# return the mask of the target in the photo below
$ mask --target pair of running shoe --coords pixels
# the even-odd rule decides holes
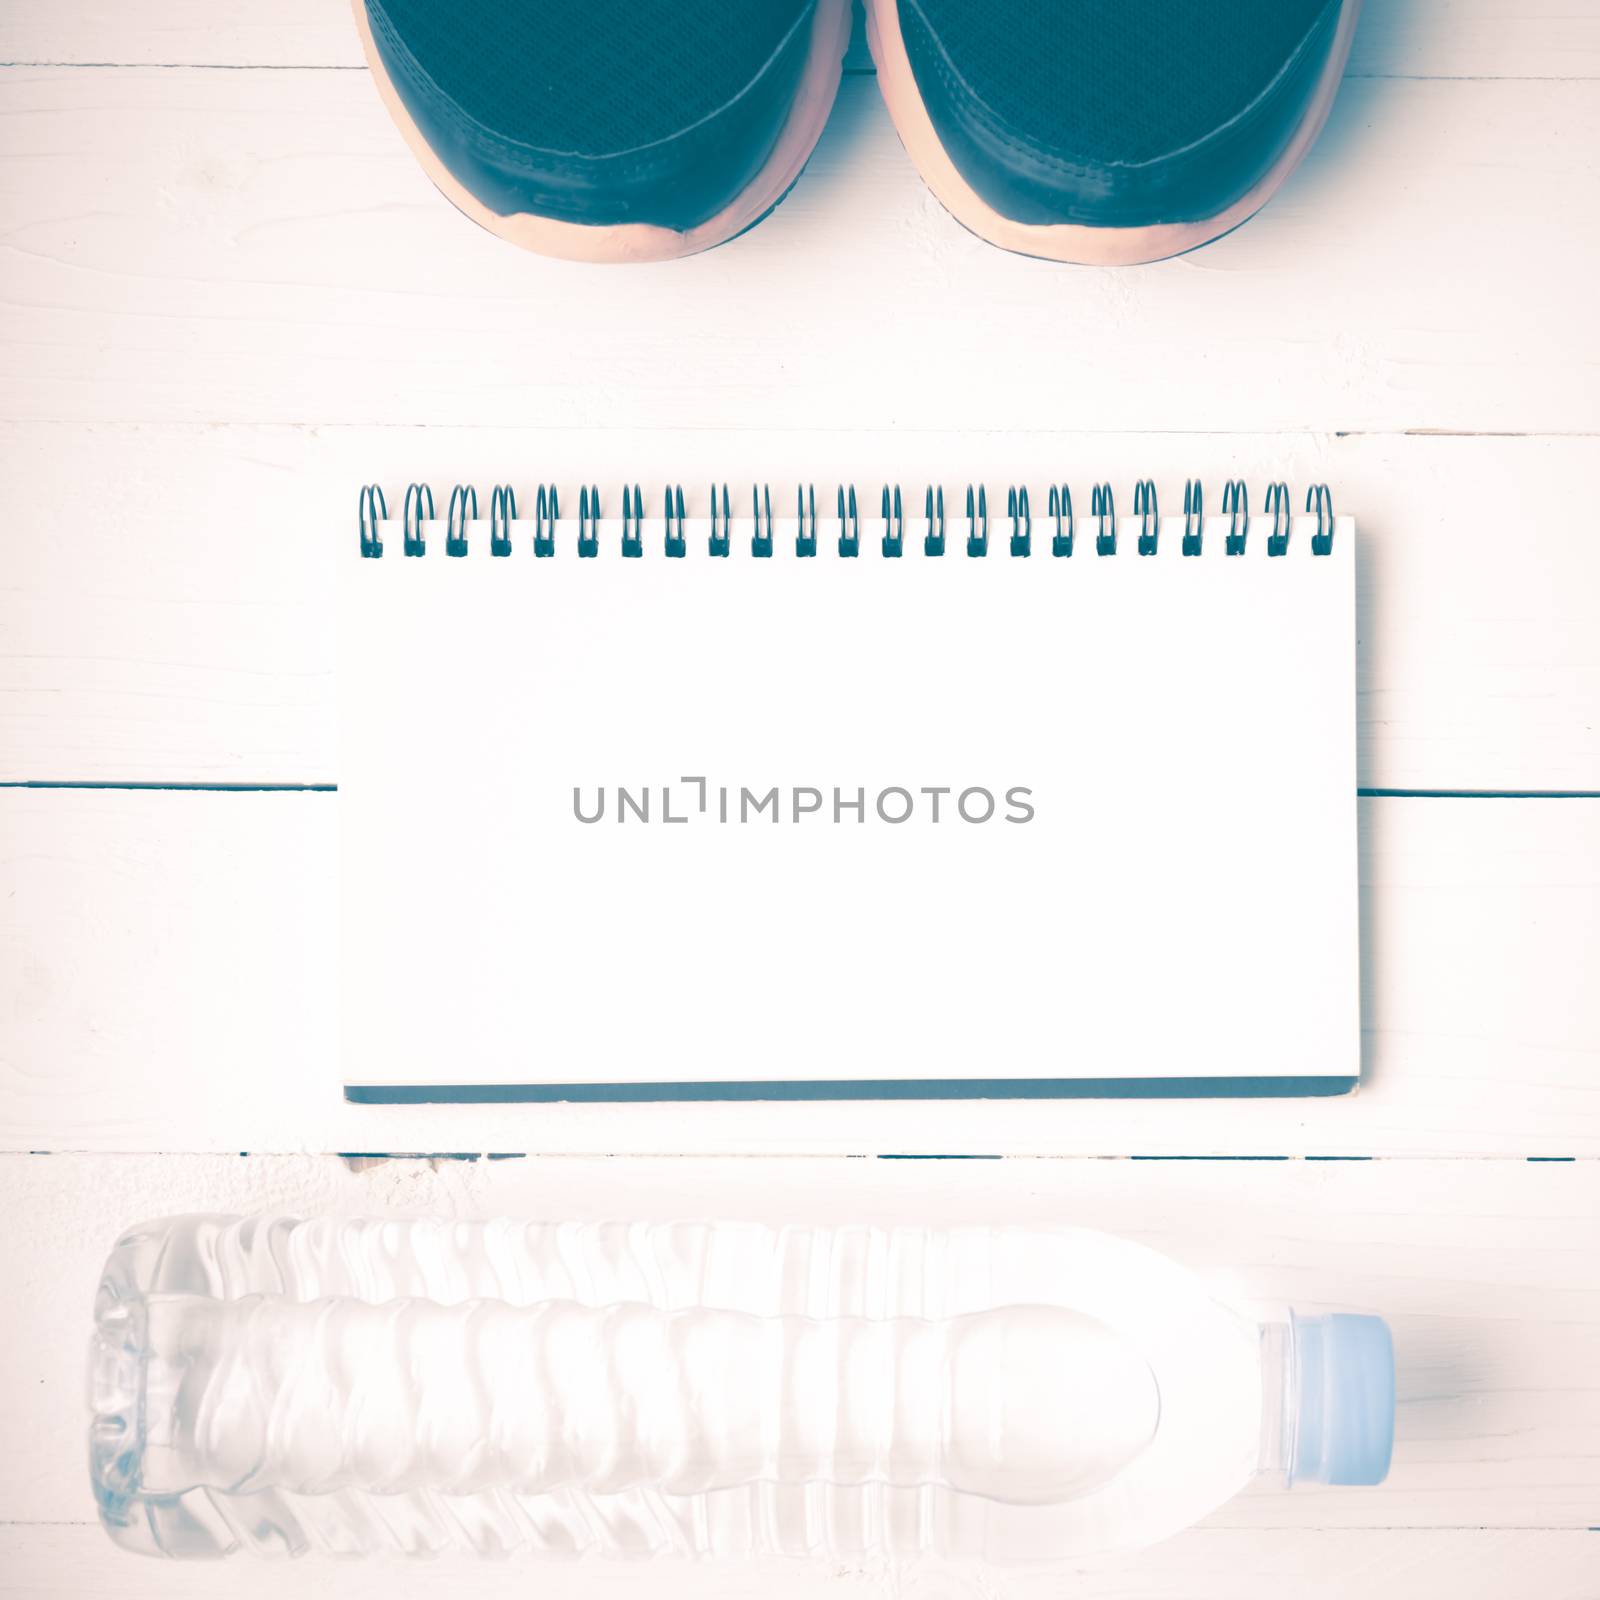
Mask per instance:
[[[1153,260],[1190,250],[1235,227],[1266,202],[1308,149],[1327,116],[1348,56],[1360,0],[866,0],[867,33],[879,85],[903,144],[938,200],[968,229],[1001,247],[1035,257],[1108,265]],[[821,133],[836,94],[852,22],[851,0],[354,0],[359,28],[382,98],[430,177],[458,208],[496,234],[541,253],[587,260],[657,261],[702,251],[746,231],[775,207],[797,180]]]

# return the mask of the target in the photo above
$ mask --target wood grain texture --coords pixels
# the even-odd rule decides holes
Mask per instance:
[[[351,1174],[335,1158],[18,1156],[0,1159],[0,1193],[29,1226],[0,1238],[0,1269],[17,1306],[4,1359],[15,1433],[39,1447],[0,1455],[0,1503],[9,1522],[93,1520],[83,1461],[82,1347],[99,1269],[115,1236],[135,1222],[185,1209],[651,1219],[680,1217],[902,1223],[1088,1223],[1155,1246],[1203,1274],[1227,1300],[1289,1303],[1304,1311],[1357,1310],[1383,1314],[1396,1336],[1397,1442],[1390,1479],[1377,1489],[1254,1486],[1205,1520],[1206,1529],[1580,1529],[1588,1526],[1600,1487],[1600,1389],[1592,1354],[1600,1329],[1600,1164],[1499,1161],[1149,1163],[1129,1161],[910,1162],[797,1160],[763,1163],[759,1184],[743,1160],[390,1162]]]
[[[1489,1530],[1292,1530],[1272,1535],[1255,1530],[1197,1529],[1150,1550],[1034,1574],[974,1573],[924,1567],[893,1573],[871,1568],[815,1570],[809,1566],[735,1563],[689,1568],[664,1562],[643,1573],[635,1566],[491,1564],[306,1561],[287,1571],[280,1563],[230,1564],[224,1581],[213,1566],[143,1561],[118,1552],[96,1525],[0,1524],[0,1591],[21,1597],[115,1593],[127,1600],[211,1600],[222,1581],[237,1600],[278,1597],[290,1586],[301,1600],[451,1600],[467,1592],[479,1600],[524,1600],[533,1587],[546,1600],[631,1600],[647,1582],[655,1594],[691,1593],[703,1600],[745,1600],[753,1591],[782,1600],[1058,1600],[1066,1583],[1074,1600],[1239,1600],[1240,1596],[1293,1594],[1297,1600],[1348,1600],[1351,1595],[1403,1594],[1406,1600],[1502,1600],[1525,1592],[1536,1574],[1538,1600],[1593,1600],[1594,1534],[1571,1531]]]
[[[735,242],[687,262],[607,272],[521,253],[466,223],[426,182],[359,72],[15,69],[0,74],[0,178],[7,249],[0,257],[0,351],[17,372],[0,399],[5,419],[634,428],[674,422],[733,433],[756,427],[1281,431],[1595,432],[1600,423],[1596,319],[1576,315],[1600,241],[1599,174],[1588,154],[1600,136],[1600,82],[1352,79],[1309,161],[1253,223],[1197,254],[1137,270],[1070,269],[1004,255],[963,232],[930,198],[903,155],[871,80],[850,78],[807,174],[773,217]]]
[[[4,59],[18,63],[364,68],[346,0],[276,0],[269,12],[244,0],[152,0],[134,10],[116,0],[0,0],[0,38],[5,42]],[[1600,16],[1591,0],[1549,0],[1532,12],[1521,0],[1367,0],[1349,68],[1350,76],[1547,78],[1594,76],[1600,71]],[[859,23],[848,60],[852,69],[871,71]]]
[[[933,477],[954,497],[974,478],[1003,506],[1005,484],[1030,481],[1042,508],[1045,483],[1066,478],[1086,513],[1091,484],[1106,477],[1128,501],[1137,478],[1154,476],[1165,508],[1181,508],[1185,476],[1202,473],[1214,508],[1227,475],[1246,476],[1259,500],[1268,481],[1327,482],[1359,523],[1359,653],[1356,692],[1360,782],[1371,789],[1600,790],[1600,654],[1593,646],[1592,597],[1600,591],[1600,541],[1573,536],[1572,512],[1594,463],[1592,440],[1195,434],[1176,436],[1054,433],[745,432],[735,440],[684,426],[634,430],[358,429],[0,424],[0,460],[12,506],[0,529],[9,579],[0,589],[0,780],[136,782],[335,782],[333,550],[354,535],[357,484],[376,479],[396,506],[409,478],[430,480],[442,507],[454,482],[512,482],[529,505],[535,481],[642,481],[650,508],[668,481],[686,481],[692,508],[714,478],[772,478],[779,504],[797,478],[816,479],[820,499],[845,477],[871,498],[885,478],[903,483],[914,504]]]
[[[341,67],[365,70],[348,0],[276,0],[267,8],[241,0],[147,0],[135,9],[114,0],[0,0],[0,33],[6,62],[36,65],[179,65],[213,67]]]
[[[1369,0],[1333,123],[1305,168],[1257,221],[1197,256],[1133,272],[1064,271],[1002,256],[966,236],[930,200],[892,135],[860,50],[824,142],[791,200],[744,240],[677,267],[599,273],[519,255],[459,219],[414,168],[367,83],[344,0],[1,1],[0,90],[0,476],[0,781],[323,782],[335,776],[325,544],[349,536],[357,483],[677,480],[1038,481],[1155,478],[1169,507],[1189,474],[1328,482],[1363,527],[1359,720],[1364,785],[1424,789],[1600,789],[1599,558],[1582,516],[1594,493],[1600,339],[1589,282],[1600,239],[1600,5],[1593,0]],[[346,1108],[336,1090],[333,796],[0,792],[0,1150],[176,1151],[180,1154],[4,1156],[0,1376],[15,1449],[0,1455],[0,1593],[215,1594],[219,1572],[121,1558],[95,1527],[82,1466],[82,1342],[97,1267],[118,1228],[161,1211],[215,1208],[1088,1220],[1159,1244],[1235,1289],[1390,1315],[1401,1349],[1401,1446],[1392,1483],[1369,1494],[1252,1495],[1158,1550],[1033,1577],[740,1566],[651,1572],[661,1592],[1017,1600],[1379,1596],[1596,1600],[1596,1246],[1600,1200],[1600,801],[1380,801],[1362,806],[1366,1089],[1352,1100],[1307,1104]],[[635,1591],[636,1568],[232,1566],[230,1592],[326,1595]],[[183,1154],[259,1150],[645,1151],[674,1159],[379,1162],[356,1174],[332,1158]],[[945,1152],[1416,1157],[1402,1160],[896,1162],[799,1158],[801,1153]]]
[[[1334,1101],[832,1103],[374,1107],[343,1104],[338,1061],[336,799],[333,795],[9,791],[0,795],[0,1012],[11,1018],[0,1063],[0,1139],[8,1149],[850,1153],[929,1152],[1387,1155],[1432,1154],[1600,1155],[1600,842],[1600,801],[1374,800],[1362,803],[1365,1089]],[[1225,1053],[1226,1039],[1196,1045]]]

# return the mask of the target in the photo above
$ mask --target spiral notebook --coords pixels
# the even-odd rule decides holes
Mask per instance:
[[[394,519],[380,490],[367,489],[342,562],[342,821],[346,1096],[359,1101],[1059,1095],[1333,1094],[1359,1077],[1353,529],[1319,488],[1301,516],[1276,484],[1251,516],[1244,484],[1228,484],[1221,515],[1203,516],[1195,485],[1184,516],[1161,516],[1145,482],[1122,517],[1104,485],[1073,513],[1068,487],[961,497],[791,490],[704,497],[574,494],[494,492],[482,519],[474,490],[457,490],[440,519],[429,491],[413,485]]]

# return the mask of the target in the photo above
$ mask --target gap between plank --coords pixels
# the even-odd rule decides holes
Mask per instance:
[[[1214,427],[1102,428],[1076,427],[1065,430],[971,426],[957,430],[920,425],[895,428],[896,436],[915,440],[925,435],[943,436],[955,431],[974,438],[1002,437],[1020,441],[1130,437],[1161,439],[1246,438],[1265,440],[1425,439],[1584,440],[1600,438],[1600,429],[1486,429],[1383,426],[1368,428]],[[333,432],[482,432],[493,424],[425,420],[337,420],[314,422],[278,418],[228,419],[208,423],[179,418],[108,417],[92,418],[0,413],[0,428],[57,428],[75,430],[159,430],[213,433],[242,430],[322,434]],[[854,425],[773,427],[760,423],[748,425],[678,422],[646,430],[626,425],[540,423],[536,430],[541,436],[626,434],[647,431],[687,435],[710,434],[736,437],[744,433],[803,434],[813,437],[856,435],[864,430]]]
[[[220,793],[331,793],[337,791],[337,785],[330,783],[259,782],[190,782],[159,780],[140,781],[90,780],[0,780],[0,789],[139,791],[157,791]]]
[[[338,786],[333,783],[186,781],[150,780],[0,780],[0,789],[62,790],[142,792],[263,793],[336,793]],[[1359,787],[1356,791],[1357,798],[1451,799],[1458,800],[1600,800],[1600,790],[1560,790],[1538,789],[1504,790],[1384,788]]]
[[[182,71],[295,72],[343,72],[368,74],[366,63],[252,63],[157,61],[80,61],[76,60],[0,60],[0,70]],[[1540,75],[1518,74],[1406,73],[1373,71],[1346,71],[1343,81],[1486,83],[1588,83],[1596,81],[1595,74],[1562,74]],[[846,65],[842,68],[842,78],[876,78],[874,65]]]
[[[304,1159],[347,1162],[413,1161],[463,1163],[549,1160],[583,1162],[706,1162],[726,1166],[737,1162],[830,1164],[864,1161],[1001,1161],[1009,1163],[1163,1163],[1258,1164],[1393,1163],[1432,1164],[1476,1162],[1594,1166],[1600,1156],[1538,1156],[1464,1153],[1444,1154],[1300,1155],[1085,1153],[1070,1154],[1024,1153],[800,1152],[691,1151],[679,1153],[612,1151],[544,1151],[539,1149],[471,1151],[447,1150],[252,1150],[148,1148],[113,1149],[63,1146],[50,1149],[0,1150],[0,1164],[17,1159],[71,1157],[98,1159]]]

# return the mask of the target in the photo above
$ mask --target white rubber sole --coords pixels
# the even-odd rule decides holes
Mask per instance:
[[[724,211],[686,232],[648,224],[590,225],[554,220],[529,213],[497,214],[477,199],[442,164],[420,132],[393,86],[375,45],[363,0],[352,0],[357,27],[379,96],[431,181],[457,209],[491,233],[540,254],[581,261],[607,263],[665,261],[697,253],[734,238],[776,206],[798,178],[820,136],[836,96],[851,25],[850,0],[817,0],[810,46],[796,97],[773,151],[753,180]]]
[[[867,0],[868,44],[877,69],[878,82],[901,141],[936,198],[963,225],[992,244],[1020,254],[1069,263],[1108,266],[1146,263],[1185,253],[1232,230],[1262,207],[1301,161],[1325,123],[1344,72],[1360,8],[1360,0],[1347,0],[1318,86],[1300,126],[1274,166],[1245,196],[1222,212],[1198,221],[1124,228],[1020,223],[995,211],[973,191],[950,160],[925,109],[912,72],[899,23],[897,0]]]

